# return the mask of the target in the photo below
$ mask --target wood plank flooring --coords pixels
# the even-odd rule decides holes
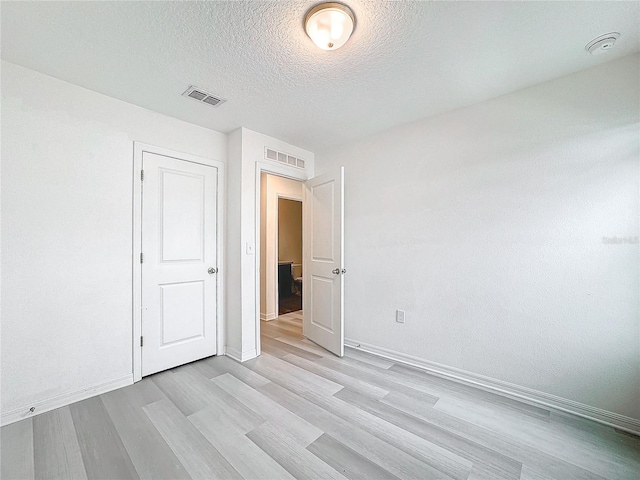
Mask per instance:
[[[212,357],[148,377],[136,384],[1,428],[1,479],[128,479],[132,478],[167,479],[418,479],[503,480],[640,479],[640,438],[591,421],[513,401],[349,348],[341,360],[302,337],[301,312],[291,312],[271,322],[262,322],[262,356],[241,365],[227,357]]]

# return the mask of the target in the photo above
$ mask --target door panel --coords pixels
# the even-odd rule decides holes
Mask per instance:
[[[343,303],[344,281],[344,242],[343,235],[344,213],[343,202],[344,180],[344,168],[306,181],[304,206],[305,266],[303,288],[303,333],[309,339],[339,356],[344,355],[344,310]]]
[[[160,168],[160,174],[162,178],[161,184],[162,190],[160,194],[163,200],[161,214],[162,222],[161,235],[160,239],[162,243],[162,261],[185,261],[202,260],[203,252],[203,223],[205,206],[204,179],[203,175],[194,175]]]
[[[311,218],[313,226],[312,231],[312,255],[313,261],[326,262],[335,262],[334,246],[334,231],[333,216],[335,212],[334,205],[335,187],[333,178],[326,182],[312,187],[312,202],[313,214]]]
[[[142,376],[147,375],[216,354],[216,297],[217,281],[216,274],[207,273],[209,268],[217,268],[216,248],[217,208],[217,168],[151,153],[143,152],[143,163],[145,177],[142,187],[142,251],[144,258],[142,265],[142,333],[144,344],[142,348]]]
[[[330,333],[334,332],[335,321],[333,304],[334,305],[333,291],[335,287],[335,278],[326,278],[312,275],[311,288],[311,298],[322,299],[324,301],[317,301],[312,303],[311,322],[314,326],[321,328]]]
[[[161,297],[161,306],[160,310],[162,335],[160,346],[162,348],[180,342],[197,338],[204,337],[205,330],[204,325],[204,281],[199,281],[160,285]],[[186,306],[186,310],[181,309]]]

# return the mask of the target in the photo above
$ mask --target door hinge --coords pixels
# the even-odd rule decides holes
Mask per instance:
[[[143,347],[143,336],[141,336],[140,339],[140,347]]]
[[[142,251],[140,254],[140,263],[143,263],[144,257]]]
[[[140,177],[141,181],[144,181],[144,170],[141,170],[141,175]]]

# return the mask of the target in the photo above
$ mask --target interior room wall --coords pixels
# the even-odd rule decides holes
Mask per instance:
[[[1,82],[2,104],[1,152],[3,161],[2,182],[2,389],[1,406],[3,422],[25,416],[32,405],[37,411],[132,382],[132,221],[133,141],[139,141],[226,162],[227,139],[225,135],[128,104],[3,61]]]
[[[243,183],[242,178],[243,167],[242,162],[243,155],[242,142],[242,129],[238,129],[228,133],[227,196],[226,261],[226,270],[221,274],[225,275],[226,291],[225,299],[226,311],[226,353],[236,359],[241,355],[243,326],[242,321],[242,297],[241,293],[242,283],[241,260],[245,253],[242,243],[239,239],[242,225],[241,218],[242,214],[241,203]]]
[[[279,198],[278,203],[278,261],[289,261],[293,262],[293,277],[302,277],[302,202],[283,198]]]
[[[261,287],[261,302],[260,319],[267,321],[275,319],[278,315],[277,308],[278,296],[277,265],[279,260],[278,243],[278,229],[279,225],[278,212],[278,197],[283,196],[302,201],[303,186],[301,182],[269,174],[262,174],[261,178],[263,187],[261,191],[263,195],[264,219],[261,223],[261,229],[264,229],[264,236],[261,244],[260,271],[261,277],[260,281]],[[300,264],[301,262],[301,244],[300,246]]]
[[[318,174],[338,165],[346,166],[346,232],[345,329],[348,340],[396,355],[403,354],[426,364],[445,366],[546,395],[640,420],[639,209],[640,148],[639,141],[639,58],[638,54],[472,106],[387,131],[368,139],[315,155]],[[406,310],[406,324],[395,323],[395,309]]]
[[[255,357],[258,352],[258,341],[260,306],[257,302],[259,283],[259,278],[256,273],[256,257],[247,246],[255,246],[261,235],[256,229],[256,214],[259,215],[260,203],[257,197],[258,165],[267,166],[272,173],[297,178],[309,178],[313,176],[314,168],[314,153],[269,136],[242,127],[230,133],[228,145],[228,165],[227,169],[229,217],[227,227],[227,293],[226,297],[227,309],[227,354],[240,361],[244,361]],[[301,169],[265,160],[265,147],[284,152],[305,160],[305,168]]]

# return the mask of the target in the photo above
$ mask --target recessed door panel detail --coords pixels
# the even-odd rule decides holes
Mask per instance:
[[[334,333],[333,319],[334,321],[333,308],[334,303],[333,298],[333,284],[334,280],[330,278],[329,279],[313,275],[311,278],[312,320],[313,325],[323,329],[329,333]]]
[[[312,257],[314,261],[321,261],[330,262],[334,261],[334,223],[333,219],[334,215],[334,180],[312,187],[312,206],[313,210],[312,223]]]
[[[162,219],[160,237],[161,247],[161,258],[162,262],[181,261],[202,261],[203,253],[204,211],[204,177],[200,175],[193,175],[171,170],[160,169],[161,185],[161,209],[160,218]]]
[[[160,285],[161,299],[161,319],[160,323],[161,333],[161,348],[180,342],[204,337],[205,333],[204,302],[204,282],[200,281]]]

